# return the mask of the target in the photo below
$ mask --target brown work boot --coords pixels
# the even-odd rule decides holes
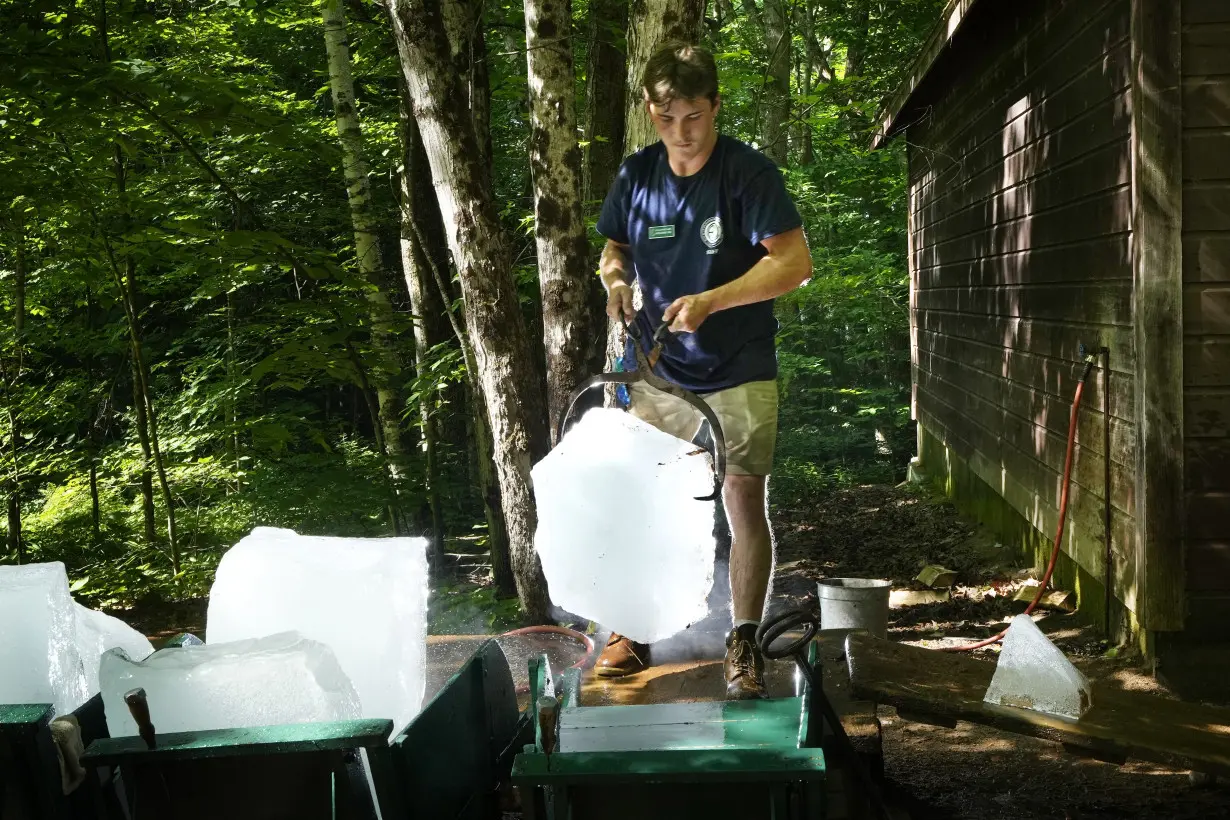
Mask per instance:
[[[724,674],[727,685],[726,699],[731,700],[763,699],[767,697],[764,675],[764,661],[755,639],[757,626],[753,624],[744,624],[730,631],[726,641],[727,651],[724,664]]]
[[[634,642],[628,638],[617,633],[612,633],[606,646],[598,658],[594,671],[596,675],[603,677],[620,677],[630,675],[645,670],[648,665],[648,645]]]

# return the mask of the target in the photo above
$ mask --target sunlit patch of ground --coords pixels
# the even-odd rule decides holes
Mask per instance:
[[[1025,604],[1012,600],[1032,572],[1014,564],[1014,556],[986,532],[961,519],[949,503],[913,489],[873,486],[848,489],[817,500],[805,510],[780,510],[775,518],[778,564],[774,587],[774,607],[815,604],[815,582],[826,577],[889,578],[896,587],[906,587],[926,564],[939,564],[959,572],[949,600],[889,610],[889,638],[937,650],[988,638],[1004,629]],[[1112,818],[1189,820],[1230,817],[1230,785],[1193,785],[1187,771],[1131,760],[1122,766],[1076,757],[1054,743],[961,722],[951,729],[902,720],[890,707],[881,707],[886,775],[914,798],[912,817],[958,818],[965,820],[996,818]],[[1112,648],[1079,614],[1036,611],[1035,622],[1088,678],[1127,691],[1170,696],[1129,648]],[[995,646],[972,653],[993,664],[999,648]]]

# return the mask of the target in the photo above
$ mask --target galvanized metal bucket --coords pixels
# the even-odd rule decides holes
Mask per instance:
[[[830,578],[821,580],[818,584],[818,596],[820,605],[822,629],[860,629],[880,638],[886,638],[891,582],[886,580],[854,578]]]

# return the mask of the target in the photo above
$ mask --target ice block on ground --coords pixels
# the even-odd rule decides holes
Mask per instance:
[[[695,499],[711,492],[713,477],[710,459],[695,447],[621,411],[601,408],[588,411],[531,473],[539,518],[534,541],[554,604],[640,642],[654,642],[673,635],[707,616],[706,598],[713,582],[715,543],[713,536],[714,502]]]
[[[99,666],[102,653],[113,648],[123,648],[131,660],[141,661],[154,652],[153,647],[146,637],[119,619],[74,603],[77,645],[86,678],[88,691],[93,694],[99,691]]]
[[[291,629],[329,646],[359,694],[363,717],[392,719],[398,732],[419,712],[426,682],[427,540],[420,538],[353,538],[301,536],[287,529],[256,528],[223,556],[211,591],[206,630],[207,643],[251,638]]]
[[[1007,706],[1019,707],[1077,719],[1091,706],[1091,691],[1089,681],[1040,630],[1029,615],[1022,614],[1014,618],[1005,636],[994,674],[984,698],[986,702]]]
[[[75,612],[64,565],[59,562],[0,567],[0,704],[51,703],[59,714],[65,714],[81,705],[90,695],[77,644]]]
[[[132,661],[122,648],[104,652],[99,669],[109,733],[114,737],[139,734],[123,698],[125,693],[140,686],[147,694],[152,722],[158,734],[353,719],[360,717],[359,698],[330,648],[323,644],[290,631],[256,639],[160,650],[143,661]]]

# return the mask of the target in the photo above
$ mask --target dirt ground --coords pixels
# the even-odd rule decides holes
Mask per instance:
[[[1013,565],[1012,555],[991,536],[961,519],[949,503],[916,489],[869,486],[839,492],[804,511],[778,511],[776,517],[778,568],[774,589],[775,607],[804,603],[821,577],[885,577],[904,588],[926,564],[940,564],[959,573],[950,601],[904,607],[890,611],[889,638],[924,646],[962,643],[996,634],[1023,606],[1010,600],[1031,573]],[[890,707],[881,707],[886,776],[910,797],[912,818],[1142,818],[1230,818],[1230,784],[1193,785],[1187,771],[1131,760],[1123,767],[1066,754],[1061,745],[961,722],[952,729],[901,720]],[[1170,695],[1142,666],[1139,655],[1109,646],[1078,615],[1048,612],[1038,624],[1086,676],[1124,689]],[[993,663],[993,650],[979,652]]]

